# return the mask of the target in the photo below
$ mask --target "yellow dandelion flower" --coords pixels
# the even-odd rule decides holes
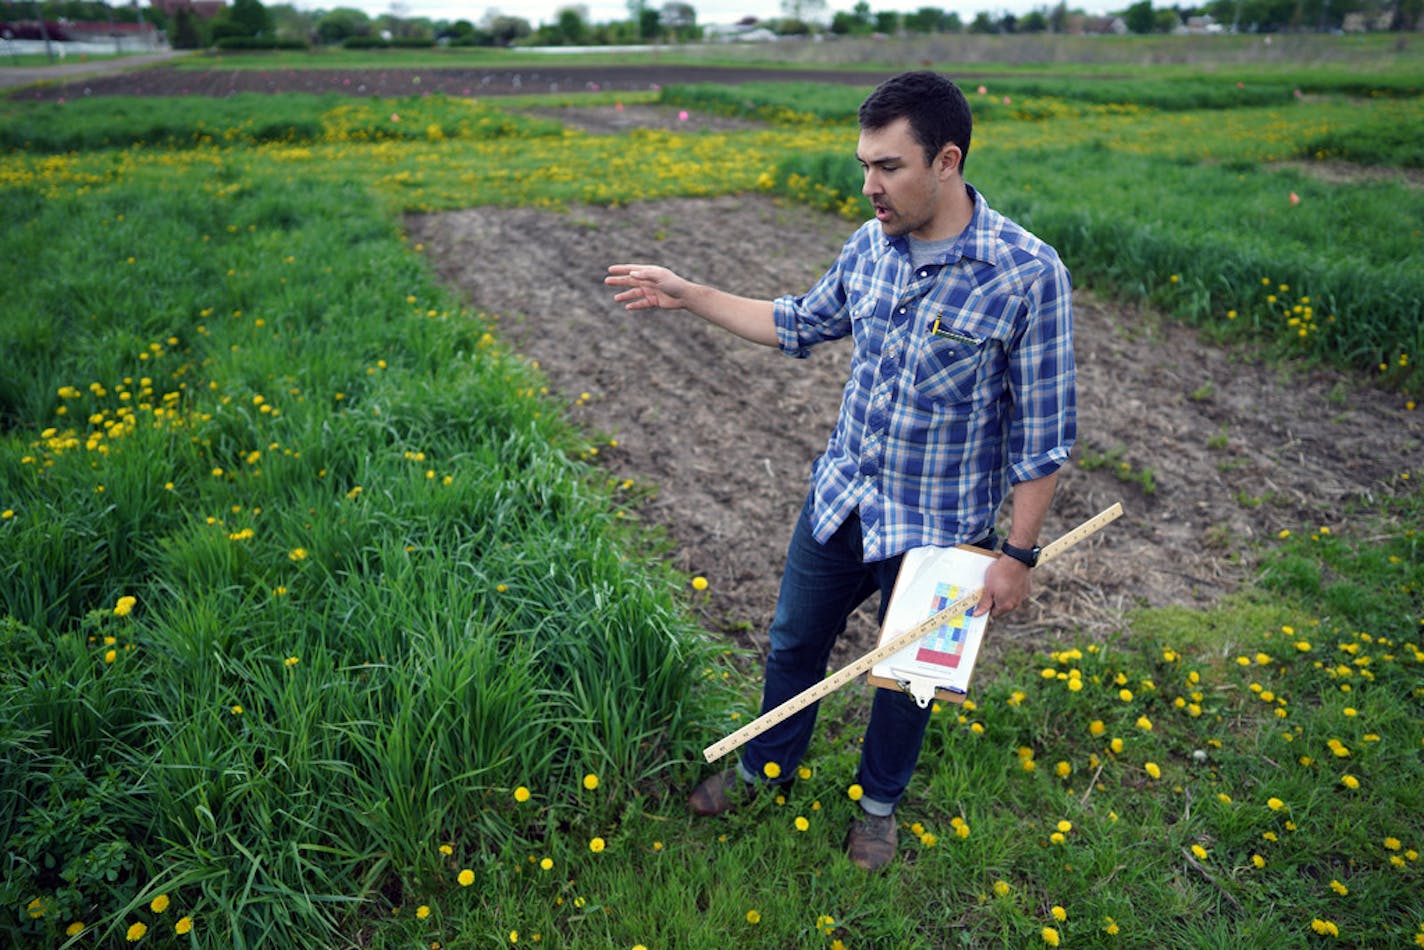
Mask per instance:
[[[289,559],[294,562],[299,562],[307,559],[308,555],[307,550],[301,547],[297,547],[288,552]]]
[[[446,843],[440,845],[438,849],[440,854],[447,856],[453,855],[453,845]]]
[[[82,922],[76,921],[71,923],[66,927],[65,934],[71,937],[80,933],[84,930],[86,925]]]
[[[554,864],[553,859],[549,857],[544,857],[540,862],[540,868],[545,871],[551,870]]]
[[[514,791],[513,796],[516,802],[523,803],[529,801],[531,794],[530,790],[524,786],[519,786]]]
[[[1347,896],[1349,893],[1349,888],[1338,880],[1332,879],[1329,885],[1334,892],[1341,896]]]
[[[1402,846],[1400,839],[1390,836],[1384,839],[1383,844],[1386,849],[1393,851],[1398,851]]]
[[[1066,834],[1072,830],[1073,826],[1071,821],[1065,819],[1058,822],[1056,826],[1058,831]]]
[[[1285,808],[1285,803],[1280,799],[1276,797],[1270,797],[1267,802],[1267,807],[1273,811],[1279,811]]]
[[[863,796],[863,788],[858,784],[853,784],[848,787],[847,792],[848,798],[853,801],[860,801]]]
[[[1155,780],[1161,778],[1161,769],[1156,763],[1148,762],[1144,766],[1145,770],[1150,777]]]
[[[797,816],[794,820],[794,825],[797,831],[804,832],[809,829],[809,820],[802,816]]]
[[[1263,869],[1266,865],[1266,861],[1264,857],[1258,853],[1253,853],[1251,857],[1252,864],[1258,869]]]
[[[1105,917],[1104,920],[1105,924],[1103,928],[1105,933],[1115,936],[1120,932],[1120,927],[1114,920],[1112,917]]]
[[[1198,860],[1208,860],[1208,853],[1205,848],[1198,844],[1192,844],[1191,849],[1192,853],[1196,856]]]
[[[136,598],[132,596],[121,596],[113,609],[113,614],[117,616],[127,616],[136,604]]]
[[[1341,783],[1346,787],[1353,790],[1359,788],[1360,784],[1359,779],[1355,776],[1351,774],[1345,774],[1340,779]]]
[[[605,851],[606,843],[602,837],[593,837],[589,843],[589,850],[596,854]]]
[[[474,872],[470,869],[466,868],[459,872],[457,879],[458,883],[463,887],[471,886],[474,882],[475,878]]]
[[[151,901],[150,906],[151,911],[156,914],[160,914],[166,911],[169,906],[170,900],[167,894],[159,894]]]
[[[1067,917],[1067,911],[1061,906],[1055,905],[1050,908],[1050,913],[1056,921],[1061,923],[1066,921]]]
[[[300,664],[300,657],[293,655],[288,657],[283,661],[285,666],[290,668]]]
[[[706,577],[700,575],[692,578],[691,583],[693,589],[700,592],[704,591],[709,587],[709,583]]]
[[[758,924],[761,920],[761,915],[757,909],[751,909],[746,912],[745,918],[748,924]]]
[[[1041,933],[1041,937],[1044,943],[1051,947],[1058,947],[1060,942],[1060,938],[1058,930],[1052,927],[1043,927]]]
[[[185,915],[176,922],[174,928],[176,934],[181,936],[188,934],[192,931],[194,924],[193,917]]]
[[[599,780],[597,775],[593,773],[588,773],[583,778],[582,783],[584,788],[591,791],[597,789],[599,784]]]
[[[244,708],[239,704],[235,704],[230,707],[230,713],[235,716],[239,716],[244,714]]]
[[[1001,879],[994,881],[993,888],[995,894],[1000,897],[1007,897],[1011,892],[1011,886],[1005,881]]]
[[[148,933],[148,926],[142,922],[134,922],[128,929],[126,933],[126,940],[129,942],[137,942],[142,939]]]
[[[781,773],[781,768],[777,762],[767,762],[763,767],[763,774],[769,779],[775,779],[779,777]]]
[[[429,917],[431,910],[428,905],[421,905],[417,907],[415,914],[417,918],[423,920]]]

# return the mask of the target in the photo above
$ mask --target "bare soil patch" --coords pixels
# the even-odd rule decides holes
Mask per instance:
[[[200,96],[223,97],[240,93],[334,93],[357,96],[398,97],[438,94],[467,97],[531,94],[562,94],[593,91],[648,91],[672,84],[787,81],[788,73],[778,69],[653,64],[578,66],[539,66],[516,69],[474,69],[434,65],[428,69],[227,69],[219,63],[210,69],[149,68],[115,75],[69,75],[58,72],[44,76],[54,81],[14,92],[11,99],[52,100],[82,96]],[[886,70],[800,69],[789,78],[807,82],[841,82],[871,86],[892,74]]]
[[[668,532],[677,568],[710,578],[703,622],[745,645],[762,651],[790,529],[805,495],[809,468],[833,425],[850,352],[836,343],[801,361],[739,341],[685,314],[627,314],[601,282],[608,263],[652,260],[692,278],[758,297],[803,291],[832,260],[852,227],[838,217],[749,196],[659,201],[619,208],[578,207],[568,212],[483,208],[407,218],[407,228],[440,275],[461,291],[472,307],[499,315],[509,344],[538,363],[576,421],[619,442],[602,454],[612,474],[654,487],[640,514]],[[1077,464],[1066,468],[1044,538],[1051,538],[1118,500],[1128,514],[1083,548],[1040,572],[1030,605],[993,623],[995,641],[1048,644],[1082,628],[1109,635],[1126,610],[1138,605],[1208,605],[1249,578],[1254,543],[1285,530],[1341,529],[1355,509],[1399,488],[1398,473],[1417,467],[1424,425],[1394,397],[1326,372],[1274,368],[1204,343],[1193,331],[1174,322],[1079,291],[1075,295],[1080,391],[1079,461],[1114,460],[1098,468]],[[833,661],[839,666],[874,643],[868,605],[844,636]],[[1149,470],[1156,484],[1150,494],[1133,478]]]

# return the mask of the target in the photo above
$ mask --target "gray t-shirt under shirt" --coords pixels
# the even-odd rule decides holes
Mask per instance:
[[[923,241],[906,234],[912,267],[918,268],[933,263],[938,263],[940,259],[957,241],[959,237],[955,237],[934,241]]]

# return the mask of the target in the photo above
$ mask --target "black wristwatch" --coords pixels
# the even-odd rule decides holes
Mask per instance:
[[[1006,541],[1000,546],[1003,554],[1021,562],[1030,568],[1035,567],[1039,560],[1041,549],[1040,545],[1035,545],[1030,549],[1021,548],[1011,545]]]

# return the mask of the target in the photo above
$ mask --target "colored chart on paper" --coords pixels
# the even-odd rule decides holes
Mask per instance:
[[[915,661],[954,669],[958,668],[966,642],[966,614],[960,614],[937,628],[919,641],[915,655]],[[967,591],[962,586],[941,581],[936,586],[925,616],[930,617],[942,610]]]

